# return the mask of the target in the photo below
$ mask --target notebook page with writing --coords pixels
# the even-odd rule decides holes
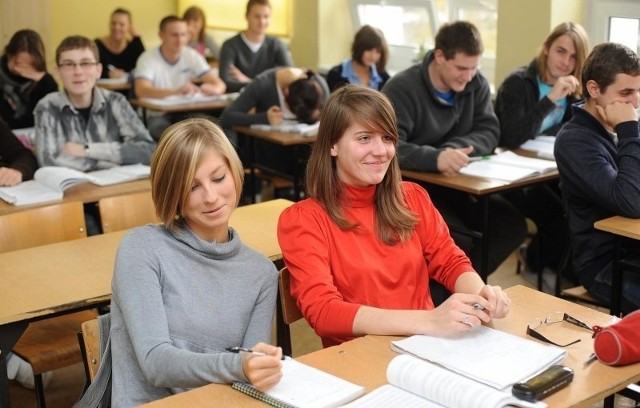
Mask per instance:
[[[264,393],[268,396],[291,406],[309,408],[328,408],[340,406],[364,394],[365,388],[330,374],[287,357],[283,362],[283,376],[278,384]],[[256,391],[252,396],[259,399],[263,400]],[[269,402],[267,398],[263,401]]]
[[[390,384],[386,384],[377,388],[360,398],[350,403],[343,406],[342,408],[367,408],[390,407],[415,408],[444,408],[444,406],[431,401]]]
[[[524,338],[483,326],[478,326],[473,330],[459,334],[454,338],[443,338],[419,335],[415,335],[402,340],[392,342],[392,348],[396,351],[413,355],[420,358],[440,365],[450,370],[500,390],[505,390],[515,383],[530,377],[553,365],[562,362],[566,356],[566,350],[550,345],[546,345]]]
[[[528,168],[542,173],[557,169],[557,165],[554,161],[527,157],[518,155],[510,151],[506,151],[504,152],[493,156],[489,156],[491,161],[512,166]]]

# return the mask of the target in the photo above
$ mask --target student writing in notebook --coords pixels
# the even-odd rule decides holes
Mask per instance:
[[[223,128],[230,132],[233,126],[248,126],[255,124],[279,125],[286,120],[312,124],[318,121],[322,107],[329,93],[326,80],[312,71],[294,67],[282,67],[268,70],[257,76],[243,91],[223,112],[220,117]],[[255,153],[256,161],[271,168],[292,175],[292,161],[290,151],[285,148],[271,143],[256,141],[255,146]],[[245,141],[240,139],[239,144],[243,145]]]
[[[169,127],[164,134],[151,162],[152,196],[160,224],[137,228],[127,234],[118,248],[112,285],[111,330],[113,373],[112,406],[131,407],[209,383],[248,382],[263,392],[274,385],[281,379],[281,349],[267,344],[271,337],[271,327],[277,292],[277,269],[267,258],[243,244],[237,232],[229,226],[229,220],[240,199],[244,171],[234,148],[218,126],[203,117],[183,121]],[[265,355],[229,353],[224,349],[235,346],[250,348]]]
[[[582,99],[581,75],[583,65],[589,50],[588,37],[582,26],[573,22],[564,22],[555,27],[541,45],[537,55],[529,65],[521,67],[509,74],[498,90],[496,101],[496,113],[500,121],[501,136],[500,144],[509,148],[515,148],[538,135],[555,135],[563,124],[571,118],[571,106]],[[524,245],[519,249],[519,253],[530,271],[537,272],[544,270],[545,280],[554,285],[557,271],[563,255],[569,245],[569,234],[557,180],[503,194],[506,198],[536,224],[537,233],[528,245]],[[540,254],[541,244],[545,250]]]
[[[423,188],[413,183],[402,182],[396,152],[399,138],[395,114],[390,101],[382,94],[368,88],[348,84],[335,91],[328,100],[322,113],[319,130],[307,168],[307,188],[310,197],[285,210],[278,221],[278,240],[291,275],[291,292],[304,316],[322,339],[325,348],[365,334],[395,335],[424,334],[438,336],[455,336],[458,332],[470,330],[484,322],[507,316],[510,300],[500,287],[485,285],[466,256],[454,243],[444,221]],[[435,309],[428,283],[431,278],[436,280],[455,293]]]

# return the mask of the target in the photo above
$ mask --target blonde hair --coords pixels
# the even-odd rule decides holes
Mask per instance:
[[[574,45],[576,53],[576,62],[574,70],[572,74],[577,79],[579,84],[583,84],[581,80],[584,63],[588,55],[589,47],[588,35],[582,26],[573,22],[565,22],[556,26],[541,45],[536,58],[536,65],[538,74],[543,81],[547,81],[545,75],[549,49],[555,40],[564,35],[570,37]],[[580,98],[582,94],[581,86],[578,86],[575,93],[572,96],[576,98]]]
[[[151,176],[152,196],[157,216],[167,228],[173,228],[180,217],[191,189],[195,174],[207,152],[212,149],[222,156],[229,168],[236,187],[236,206],[240,199],[244,176],[242,164],[233,146],[219,126],[206,118],[201,117],[183,120],[167,128],[163,134],[151,160]]]
[[[330,153],[331,147],[341,139],[347,128],[356,123],[390,136],[396,146],[399,139],[395,112],[388,98],[381,92],[355,85],[347,84],[332,93],[324,106],[321,116],[317,139],[313,146],[307,168],[306,179],[308,193],[321,204],[335,223],[342,229],[350,229],[357,228],[357,224],[352,224],[345,218],[340,205],[342,193],[342,185],[337,174],[335,159]],[[401,184],[401,174],[397,157],[395,154],[381,183],[377,185],[375,196],[375,220],[376,232],[380,239],[387,244],[392,245],[408,238],[413,232],[418,220],[405,203]]]

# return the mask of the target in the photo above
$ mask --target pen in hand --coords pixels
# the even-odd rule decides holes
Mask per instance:
[[[471,157],[469,158],[469,162],[482,161],[491,159],[490,158],[490,156],[474,156],[476,157]]]
[[[229,352],[236,353],[247,354],[251,354],[257,356],[267,356],[267,354],[263,352],[253,350],[248,348],[236,346],[232,347],[227,347],[225,350]],[[282,355],[281,360],[285,360],[285,355]]]

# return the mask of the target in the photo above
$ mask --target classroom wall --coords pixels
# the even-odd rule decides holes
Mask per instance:
[[[558,24],[565,21],[574,21],[586,26],[586,0],[511,0],[507,1],[498,1],[498,34],[495,83],[497,88],[509,72],[519,66],[527,64],[534,58],[540,45],[552,29]]]

